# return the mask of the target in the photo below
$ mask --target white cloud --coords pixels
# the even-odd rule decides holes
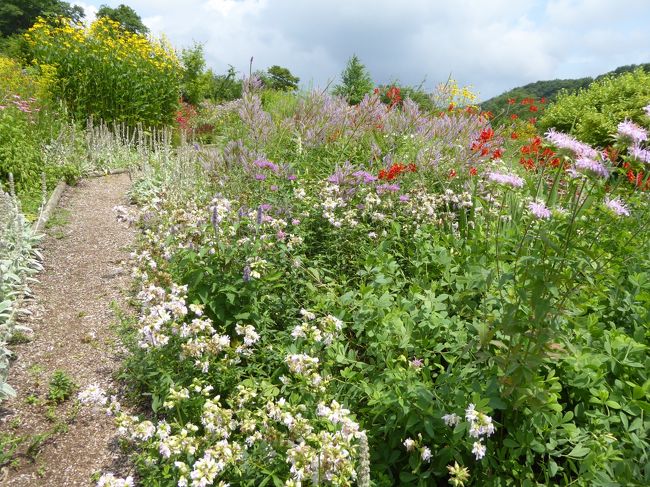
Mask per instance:
[[[452,73],[460,83],[475,85],[485,98],[517,85],[542,79],[596,75],[622,64],[650,62],[650,32],[647,28],[650,16],[645,0],[519,0],[458,0],[452,2],[373,0],[186,0],[133,0],[129,3],[143,18],[145,23],[156,33],[164,32],[177,47],[187,47],[194,41],[204,43],[207,62],[218,72],[224,72],[229,64],[246,73],[250,57],[255,56],[254,69],[264,69],[273,64],[284,65],[306,82],[322,86],[339,75],[349,57],[355,52],[369,69],[375,81],[382,83],[399,78],[403,83],[417,84],[426,76],[430,88]],[[99,2],[117,6],[120,1]]]

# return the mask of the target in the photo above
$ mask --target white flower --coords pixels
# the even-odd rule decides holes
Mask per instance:
[[[460,423],[460,417],[454,413],[450,414],[445,414],[442,418],[447,426],[452,427]]]
[[[476,418],[478,413],[475,409],[475,405],[472,403],[470,403],[467,408],[465,412],[466,416],[465,415],[467,421],[475,421]]]
[[[480,460],[485,457],[486,451],[486,447],[480,440],[473,443],[472,453],[475,455],[476,460]]]
[[[134,487],[133,479],[130,475],[124,479],[118,478],[113,475],[114,474],[110,473],[103,474],[99,479],[96,485],[98,487]]]
[[[403,443],[404,447],[406,448],[407,452],[410,452],[414,450],[416,443],[413,439],[409,438],[407,438]]]
[[[105,406],[108,401],[108,399],[103,389],[99,387],[98,383],[93,383],[85,389],[78,394],[78,398],[81,403],[87,405],[101,406]]]
[[[429,462],[432,456],[431,450],[427,447],[426,446],[421,449],[421,457],[422,461],[427,462]]]

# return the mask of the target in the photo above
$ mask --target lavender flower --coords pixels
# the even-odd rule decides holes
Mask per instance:
[[[487,176],[489,181],[492,181],[503,185],[510,186],[514,188],[522,188],[524,184],[524,180],[521,178],[513,174],[508,174],[497,172],[491,172],[487,174]]]
[[[551,216],[551,212],[542,201],[534,201],[529,203],[528,207],[530,211],[536,218],[541,219],[549,219]]]
[[[263,210],[262,206],[259,206],[257,210],[257,212],[256,221],[257,225],[261,225],[263,220]]]
[[[251,267],[248,265],[246,265],[243,270],[243,275],[242,277],[244,282],[249,282],[251,279]]]
[[[630,212],[626,205],[618,198],[612,199],[606,198],[605,202],[605,206],[609,209],[615,214],[619,216],[630,216]]]
[[[217,205],[212,208],[211,221],[215,234],[218,234],[219,226],[219,218]]]
[[[598,156],[598,152],[587,144],[579,141],[569,135],[550,129],[545,135],[546,139],[560,149],[567,149],[573,151],[578,157],[588,157],[594,159]]]
[[[631,121],[626,119],[625,121],[619,123],[617,129],[619,137],[625,139],[631,140],[635,145],[642,141],[646,141],[648,138],[648,134],[646,130]]]
[[[262,169],[266,168],[271,169],[274,173],[278,173],[279,171],[279,166],[276,164],[270,161],[262,159],[259,159],[253,162],[258,167]]]
[[[650,150],[643,149],[639,146],[635,144],[628,149],[630,156],[642,162],[646,163],[650,163]]]
[[[357,171],[352,175],[359,181],[365,184],[368,184],[378,180],[378,178],[372,174],[366,171]]]
[[[646,115],[650,116],[650,104],[649,104],[642,109],[645,111]]]
[[[399,184],[383,184],[376,187],[377,194],[381,195],[382,194],[388,192],[396,192],[400,190],[400,188]]]
[[[581,157],[574,162],[574,168],[579,171],[593,174],[593,175],[605,178],[609,177],[609,172],[607,168],[600,162],[587,157]]]
[[[254,178],[259,181],[263,181],[266,180],[266,175],[262,174],[256,174],[255,173]]]

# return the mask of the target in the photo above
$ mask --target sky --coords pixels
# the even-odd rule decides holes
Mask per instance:
[[[301,80],[302,88],[325,88],[329,83],[337,84],[349,58],[355,53],[367,68],[376,84],[400,83],[430,90],[451,76],[460,86],[471,85],[482,101],[517,86],[540,80],[596,76],[622,65],[650,62],[650,0],[248,0],[96,0],[76,1],[92,17],[101,4],[115,7],[124,2],[135,10],[155,35],[165,35],[178,49],[191,46],[196,42],[203,44],[207,65],[218,74],[225,73],[230,65],[242,74],[248,73],[250,58],[253,57],[253,70],[264,70],[273,65],[286,67]]]

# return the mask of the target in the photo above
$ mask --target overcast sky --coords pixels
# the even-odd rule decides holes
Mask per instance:
[[[472,85],[484,100],[516,86],[543,79],[595,76],[622,65],[650,62],[650,0],[256,0],[87,0],[70,2],[82,5],[91,17],[100,4],[114,6],[125,3],[135,9],[153,33],[166,35],[177,48],[190,47],[194,41],[203,43],[208,64],[217,73],[224,73],[230,64],[242,73],[247,73],[250,57],[254,57],[253,69],[265,69],[275,64],[286,67],[301,78],[301,86],[324,87],[330,81],[337,83],[349,57],[355,53],[367,67],[377,84],[398,80],[403,84],[418,85],[425,79],[425,87],[431,88],[451,76],[463,85]]]

